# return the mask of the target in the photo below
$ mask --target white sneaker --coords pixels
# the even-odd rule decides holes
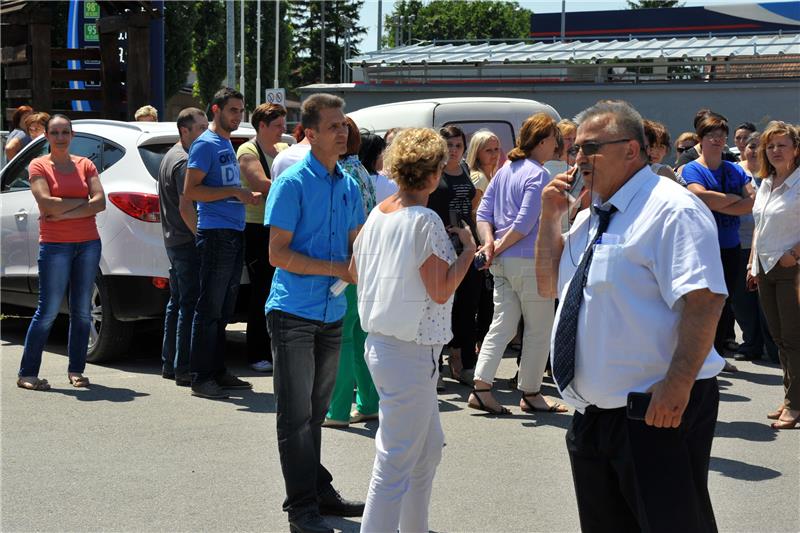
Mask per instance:
[[[273,371],[273,365],[270,361],[266,360],[262,360],[252,364],[249,366],[255,371],[260,372],[269,373]]]

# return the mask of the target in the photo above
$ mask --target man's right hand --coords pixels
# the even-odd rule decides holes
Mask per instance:
[[[261,201],[262,195],[260,192],[254,192],[247,189],[240,189],[236,191],[236,196],[243,204],[257,205]]]
[[[547,184],[542,191],[542,209],[541,213],[543,218],[551,218],[556,219],[561,217],[568,210],[570,203],[568,196],[571,187],[575,177],[568,173],[563,173],[558,175]]]

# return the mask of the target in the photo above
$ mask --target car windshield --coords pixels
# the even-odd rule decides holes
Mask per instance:
[[[138,149],[146,168],[152,177],[154,179],[158,180],[159,167],[164,156],[175,143],[164,143],[162,144],[151,144],[139,147]]]

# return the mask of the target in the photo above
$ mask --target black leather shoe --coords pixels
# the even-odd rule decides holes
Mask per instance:
[[[315,513],[310,514],[306,514],[294,520],[289,520],[290,530],[291,533],[334,533],[334,531],[324,519],[323,517]]]
[[[340,493],[331,487],[318,495],[319,509],[320,514],[327,515],[345,517],[359,517],[363,515],[365,503],[357,501],[350,501],[343,498]]]
[[[177,386],[183,387],[187,387],[191,386],[191,374],[176,374],[175,378],[175,382]]]
[[[739,361],[746,361],[759,360],[763,357],[761,354],[749,353],[745,353],[739,352],[734,355],[734,360]]]

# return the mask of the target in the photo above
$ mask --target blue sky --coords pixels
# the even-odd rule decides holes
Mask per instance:
[[[368,28],[368,32],[360,47],[362,51],[374,51],[377,47],[377,22],[378,0],[366,0],[361,11],[360,23]],[[602,10],[614,10],[627,8],[627,0],[566,0],[566,12]],[[518,2],[522,6],[537,13],[546,13],[561,12],[562,0],[523,0]],[[753,1],[719,0],[684,0],[684,6],[689,7],[716,5],[726,5],[748,3],[757,3]],[[393,10],[394,0],[383,0],[383,15],[390,14]]]

